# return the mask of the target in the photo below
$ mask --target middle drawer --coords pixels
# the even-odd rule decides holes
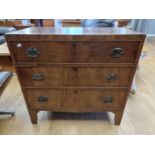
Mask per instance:
[[[49,66],[40,67],[34,66],[36,67],[17,67],[17,71],[19,72],[20,77],[22,86],[25,87],[128,87],[128,84],[131,76],[132,68],[133,67],[124,67],[126,66],[120,67],[109,67],[104,66],[96,67],[92,67],[80,66],[76,67],[66,66],[61,67]]]

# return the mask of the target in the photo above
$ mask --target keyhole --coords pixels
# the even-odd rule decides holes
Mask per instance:
[[[74,93],[77,94],[77,91],[75,89]]]
[[[77,72],[77,68],[75,67],[72,69],[76,72]]]
[[[73,43],[73,47],[76,47],[76,43]]]

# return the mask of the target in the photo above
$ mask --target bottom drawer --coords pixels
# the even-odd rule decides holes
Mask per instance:
[[[120,108],[124,105],[123,104],[126,94],[126,90],[120,90],[115,89],[115,90],[95,89],[54,89],[25,89],[24,93],[27,99],[29,105],[31,109],[44,110],[51,110],[62,111],[67,109],[74,112],[76,109],[80,109],[80,111],[87,109],[109,109]]]
[[[54,108],[59,108],[61,106],[62,98],[62,91],[58,90],[46,89],[26,89],[24,92],[26,98],[31,109],[38,110],[52,110]]]
[[[103,108],[118,108],[122,107],[124,99],[125,99],[126,91],[122,90],[105,90],[99,89],[93,90],[95,89],[90,90],[91,89],[87,90],[67,90],[63,92],[63,102],[62,107],[76,108],[98,108],[96,109]]]

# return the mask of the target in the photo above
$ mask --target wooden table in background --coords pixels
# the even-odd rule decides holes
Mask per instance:
[[[12,25],[18,30],[25,29],[25,28],[34,27],[36,25],[34,24],[20,24],[16,25]]]
[[[15,69],[12,63],[11,56],[8,48],[6,43],[5,43],[1,45],[0,46],[0,62],[1,70],[3,71],[7,70],[10,71],[15,72]]]
[[[1,45],[0,46],[0,57],[3,56],[10,56],[10,52],[9,51],[6,43],[5,43]]]
[[[62,21],[62,27],[80,27],[81,25],[81,21],[78,19],[65,19],[63,20]]]
[[[4,26],[11,27],[11,26],[21,24],[21,20],[0,20],[0,26]]]
[[[116,20],[118,23],[118,27],[123,27],[128,25],[130,21],[130,19],[116,19]]]

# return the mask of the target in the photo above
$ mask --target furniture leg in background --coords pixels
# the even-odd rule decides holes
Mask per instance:
[[[12,76],[12,73],[7,71],[3,72],[0,72],[0,96],[4,90],[9,82]],[[8,115],[8,114],[12,116],[16,115],[14,114],[16,113],[12,112],[0,111],[0,115]]]

